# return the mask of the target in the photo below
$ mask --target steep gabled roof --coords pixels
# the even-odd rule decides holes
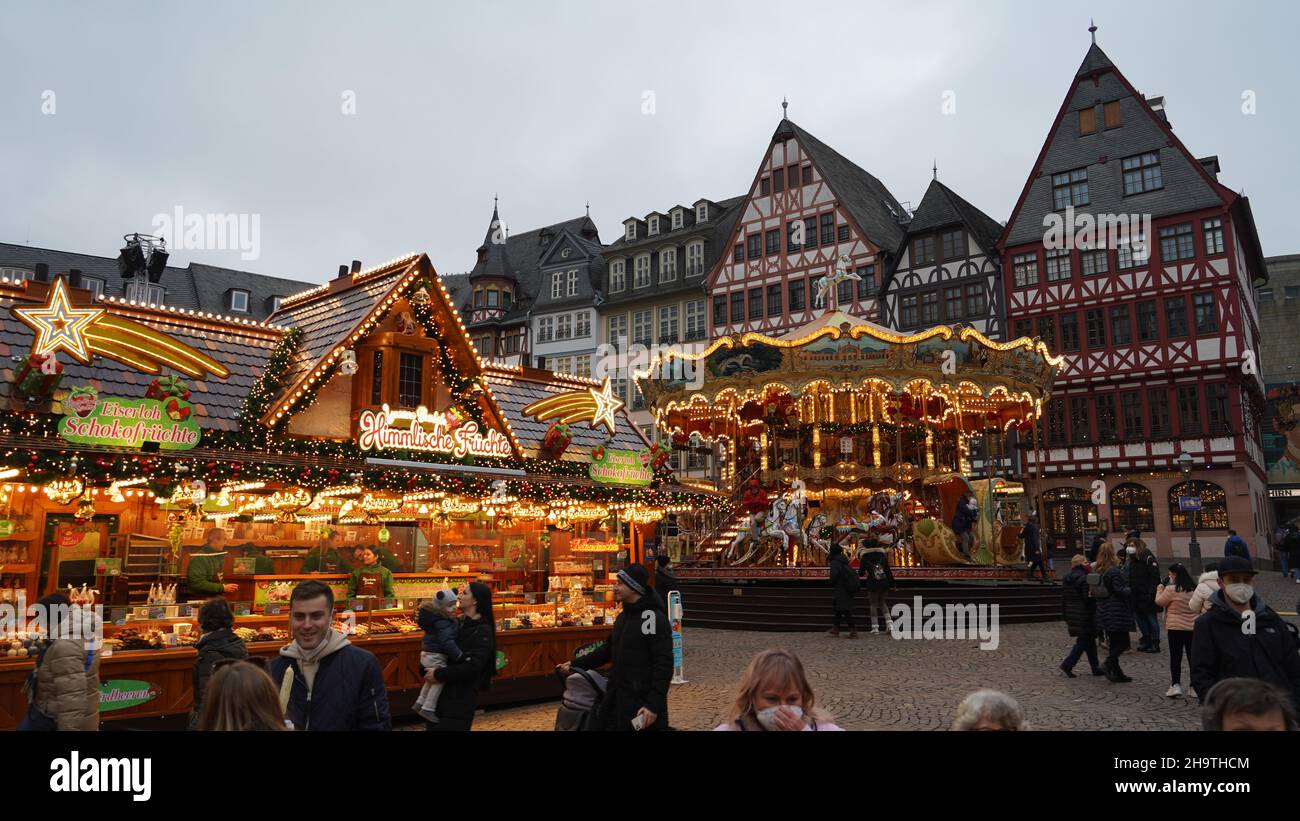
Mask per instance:
[[[497,207],[494,202],[494,210],[483,243],[477,250],[478,259],[470,274],[470,278],[485,277],[498,277],[513,279],[515,274],[509,261],[504,230],[501,224]]]

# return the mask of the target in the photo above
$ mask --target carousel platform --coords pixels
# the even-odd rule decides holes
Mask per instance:
[[[791,632],[827,630],[831,620],[831,591],[826,581],[826,568],[752,568],[682,569],[678,571],[682,594],[685,626],[717,629]],[[1061,589],[1059,583],[1025,582],[1023,570],[996,568],[941,568],[895,568],[897,588],[889,593],[888,603],[912,603],[916,595],[928,604],[999,604],[999,621],[1004,624],[1057,621],[1061,620]],[[858,593],[854,615],[859,624],[867,624],[867,596]]]

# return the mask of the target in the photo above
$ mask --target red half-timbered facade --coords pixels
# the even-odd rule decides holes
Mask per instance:
[[[737,332],[761,331],[772,336],[805,324],[826,310],[835,309],[876,321],[878,314],[876,299],[889,256],[901,244],[908,213],[880,181],[789,120],[783,119],[774,133],[720,258],[707,275],[706,288],[710,298],[710,336],[714,338]],[[847,268],[859,278],[842,281],[827,294],[822,306],[815,306],[818,278],[833,274],[842,256],[848,258]]]
[[[1196,159],[1170,128],[1161,98],[1143,98],[1094,42],[1077,74],[999,242],[1010,336],[1039,336],[1066,359],[1041,420],[1037,447],[1026,450],[1027,472],[1042,506],[1048,543],[1075,551],[1098,530],[1115,536],[1139,528],[1161,557],[1186,557],[1194,525],[1203,558],[1220,557],[1229,527],[1248,540],[1253,555],[1268,559],[1268,506],[1259,423],[1263,386],[1258,369],[1259,327],[1251,294],[1266,272],[1248,200],[1218,182],[1218,157]],[[1201,496],[1203,508],[1194,519],[1179,510],[1179,496]],[[1190,480],[1184,476],[1177,460],[1185,452],[1193,458]]]

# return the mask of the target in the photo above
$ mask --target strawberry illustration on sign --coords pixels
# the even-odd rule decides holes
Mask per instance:
[[[591,455],[592,461],[597,463],[604,462],[606,457],[606,452],[604,446],[603,445],[592,448]]]
[[[98,402],[98,391],[92,386],[71,387],[68,398],[64,400],[64,405],[69,408],[81,418],[86,418],[93,412]]]
[[[184,421],[188,419],[192,413],[192,407],[187,403],[172,397],[164,403],[164,407],[167,413],[168,417],[175,421]]]
[[[155,399],[162,399],[173,397],[186,401],[190,398],[191,392],[186,383],[178,377],[171,375],[165,375],[154,379],[150,384],[146,392],[146,398]]]

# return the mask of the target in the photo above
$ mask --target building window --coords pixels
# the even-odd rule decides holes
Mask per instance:
[[[707,203],[701,203],[696,208],[696,217],[697,223],[702,223],[707,221],[709,212]]]
[[[660,344],[676,343],[678,339],[679,310],[677,305],[659,307],[659,340]]]
[[[733,253],[733,263],[743,263],[745,258],[744,249],[744,243],[738,243],[734,246]]]
[[[399,362],[398,404],[402,407],[417,407],[422,404],[422,397],[424,356],[401,351]]]
[[[541,317],[538,322],[538,342],[550,342],[553,338],[554,330],[553,317]]]
[[[837,227],[837,242],[847,242],[850,238],[850,230],[848,224],[842,224]]]
[[[923,325],[930,326],[937,324],[939,321],[939,315],[938,296],[937,292],[932,291],[921,295],[921,320]]]
[[[1113,101],[1104,104],[1104,125],[1107,130],[1121,125],[1121,110],[1119,101]]]
[[[726,295],[718,295],[713,297],[713,325],[716,327],[726,325],[728,321],[727,314]]]
[[[1224,247],[1222,223],[1220,217],[1203,221],[1203,234],[1205,246],[1205,252],[1208,256],[1224,253]]]
[[[230,293],[229,310],[242,313],[247,313],[249,306],[249,292],[241,290],[232,290]]]
[[[561,314],[556,317],[556,333],[555,338],[558,340],[566,340],[572,338],[573,334],[572,314]]]
[[[1274,292],[1273,288],[1259,288],[1257,291],[1257,302],[1261,303],[1274,301]]]
[[[1079,111],[1079,129],[1080,135],[1088,135],[1096,132],[1096,114],[1095,107],[1089,107]]]
[[[1188,481],[1177,484],[1169,490],[1169,506],[1172,531],[1190,531],[1194,517],[1197,530],[1226,530],[1229,526],[1225,493],[1219,485],[1204,481]],[[1185,513],[1180,510],[1179,496],[1196,496],[1200,498],[1201,507],[1199,511]]]
[[[1111,341],[1114,346],[1129,345],[1132,341],[1131,325],[1128,305],[1112,306],[1109,310],[1109,314],[1111,330]]]
[[[1180,429],[1179,433],[1181,437],[1196,436],[1201,434],[1199,391],[1198,385],[1190,385],[1177,387],[1177,399]]]
[[[1037,322],[1038,337],[1048,345],[1049,350],[1058,350],[1058,345],[1055,332],[1055,321],[1053,316],[1039,316]]]
[[[1144,265],[1148,262],[1150,254],[1150,248],[1144,236],[1140,233],[1131,233],[1125,241],[1117,243],[1117,262],[1119,270],[1125,270]]]
[[[731,322],[738,324],[742,322],[745,318],[744,305],[744,291],[737,291],[732,293],[730,297],[731,303],[730,308]]]
[[[1193,311],[1196,333],[1200,335],[1212,334],[1217,332],[1217,314],[1212,292],[1193,295]]]
[[[565,276],[563,272],[556,271],[552,275],[552,280],[551,297],[553,300],[563,298],[565,289]]]
[[[611,388],[614,395],[623,401],[627,401],[628,381],[626,376],[621,374],[616,377],[611,379]]]
[[[1095,352],[1106,347],[1106,337],[1104,317],[1104,312],[1099,309],[1085,311],[1085,324],[1087,336],[1087,344],[1089,349]]]
[[[670,282],[676,278],[676,270],[677,252],[676,248],[663,249],[659,253],[659,282],[664,283]]]
[[[787,253],[792,253],[798,251],[801,246],[795,241],[796,227],[799,223],[795,220],[786,223],[786,245]]]
[[[1169,436],[1172,432],[1168,399],[1168,390],[1164,388],[1155,388],[1148,391],[1148,399],[1151,434],[1152,439]]]
[[[636,239],[636,221],[629,221],[625,227],[625,240],[632,241]]]
[[[789,309],[791,313],[804,310],[805,306],[805,282],[802,278],[798,280],[789,282],[788,288],[789,294]]]
[[[931,264],[935,263],[935,241],[933,236],[915,238],[912,243],[913,253],[912,266]]]
[[[965,286],[966,306],[966,315],[969,320],[981,318],[987,316],[987,296],[984,282],[970,283]]]
[[[785,173],[784,168],[777,168],[772,171],[772,183],[773,191],[777,193],[783,192],[785,188]]]
[[[104,295],[105,280],[97,278],[83,276],[81,287],[91,292],[92,296],[97,299]],[[275,295],[272,299],[272,313],[279,310],[280,306],[281,297]]]
[[[859,279],[857,288],[859,300],[874,297],[877,291],[875,273],[875,265],[859,266],[857,272]]]
[[[659,220],[658,216],[653,215],[647,218],[648,229],[647,236],[653,236],[659,234]]]
[[[1162,262],[1170,262],[1193,258],[1195,254],[1191,222],[1159,229]]]
[[[501,352],[504,354],[519,354],[521,346],[521,336],[515,333],[514,335],[503,337],[502,342],[502,348]]]
[[[509,309],[512,302],[512,292],[507,289],[502,289],[500,292],[501,306],[504,309]]]
[[[699,340],[705,338],[705,303],[703,299],[686,302],[686,341]]]
[[[1059,397],[1048,401],[1046,428],[1048,441],[1056,445],[1062,445],[1067,444],[1066,438],[1065,411],[1065,400]]]
[[[650,275],[650,254],[644,254],[639,256],[635,259],[634,280],[634,288],[644,288],[650,286],[651,282]]]
[[[765,254],[770,255],[779,254],[781,247],[781,239],[779,229],[773,229],[766,232]]]
[[[488,336],[484,336],[479,339],[477,345],[480,354],[484,357],[490,358],[493,354],[492,337]]]
[[[813,171],[811,165],[805,165],[801,167],[802,183],[804,185],[810,185],[813,181]]]
[[[573,356],[559,356],[550,358],[550,369],[556,373],[573,374]]]
[[[942,233],[941,238],[942,251],[944,260],[954,260],[964,258],[967,252],[967,244],[965,230],[959,229]]]
[[[1017,319],[1014,323],[1014,338],[1018,339],[1028,337],[1032,334],[1032,329],[1030,320],[1026,319]]]
[[[1081,267],[1083,276],[1090,276],[1108,273],[1108,251],[1104,249],[1099,250],[1081,251]]]
[[[684,212],[680,209],[674,209],[671,214],[671,222],[672,230],[676,230],[682,228],[684,225]]]
[[[805,231],[804,232],[804,248],[818,248],[817,225],[817,217],[809,217],[804,220]]]
[[[1186,299],[1182,296],[1167,298],[1165,302],[1166,328],[1168,339],[1181,338],[1188,336],[1188,325],[1186,309]]]
[[[1013,279],[1014,287],[1019,288],[1039,284],[1039,259],[1036,251],[1023,254],[1015,255],[1013,259]]]
[[[582,311],[575,314],[575,325],[574,336],[577,338],[583,338],[591,336],[591,316],[589,312]]]
[[[1123,392],[1120,396],[1124,438],[1129,441],[1140,441],[1145,438],[1143,420],[1141,394],[1137,391]]]
[[[1284,297],[1286,302],[1290,302],[1300,298],[1300,287],[1296,286],[1284,286]]]
[[[1061,331],[1061,340],[1062,350],[1069,352],[1078,352],[1080,348],[1077,314],[1073,311],[1062,314],[1060,323]]]
[[[1117,438],[1117,431],[1115,401],[1115,394],[1096,394],[1096,409],[1098,436],[1098,441],[1102,443],[1114,443]]]
[[[571,297],[578,295],[578,270],[569,270],[566,275],[567,285],[566,296]]]
[[[1228,403],[1228,386],[1224,383],[1214,383],[1206,386],[1206,393],[1209,427],[1209,433],[1213,435],[1221,435],[1229,432],[1230,424],[1230,415]]]
[[[901,298],[901,326],[905,328],[911,328],[919,325],[918,298],[916,295],[909,295]]]
[[[0,277],[7,278],[14,282],[20,282],[33,279],[34,275],[34,271],[20,268],[10,267],[0,267]]]
[[[651,310],[636,311],[633,315],[633,343],[648,347],[652,343],[651,336]]]
[[[1085,396],[1070,398],[1070,407],[1072,443],[1078,445],[1088,444],[1092,441],[1089,398]]]
[[[747,249],[747,257],[751,260],[757,260],[762,254],[762,236],[756,233],[747,235],[746,241]]]
[[[763,294],[761,288],[753,288],[748,290],[748,318],[751,320],[761,318],[763,310]]]
[[[128,283],[126,290],[126,298],[139,304],[156,305],[163,304],[165,299],[165,290],[163,286],[138,280],[134,280]]]
[[[778,283],[767,285],[767,312],[769,317],[780,316],[782,313],[782,285]]]
[[[632,409],[635,411],[646,409],[646,403],[645,398],[640,389],[635,381],[630,383],[630,389],[632,396]]]
[[[821,229],[821,245],[828,246],[833,244],[835,240],[834,230],[835,226],[835,216],[833,212],[829,212],[820,215]]]
[[[617,346],[625,345],[627,341],[627,314],[620,314],[622,315],[610,316],[607,320],[607,343]]]
[[[626,286],[625,277],[625,261],[621,259],[616,259],[611,262],[610,273],[610,292],[620,292],[624,290]]]
[[[372,365],[372,388],[371,405],[379,405],[383,403],[383,350],[377,350],[373,352]]]
[[[687,245],[686,276],[698,276],[704,274],[704,242],[696,241]]]
[[[1110,506],[1112,514],[1112,532],[1128,532],[1135,529],[1147,534],[1154,531],[1153,500],[1151,492],[1143,486],[1132,483],[1125,483],[1114,488],[1110,493]]]
[[[838,283],[836,288],[837,302],[837,307],[842,309],[851,304],[853,300],[853,284],[851,280],[846,280]]]
[[[759,197],[764,197],[769,196],[771,192],[771,183],[770,178],[765,176],[760,181]]]
[[[1071,252],[1067,249],[1053,249],[1046,251],[1046,281],[1051,282],[1069,279],[1071,275]]]
[[[574,372],[576,376],[590,378],[592,374],[592,358],[590,354],[576,356],[575,361],[575,368]]]
[[[1156,302],[1142,302],[1137,305],[1137,317],[1138,339],[1143,342],[1154,341],[1158,339],[1158,328],[1156,308]]]
[[[486,307],[491,308],[495,308],[499,306],[499,291],[495,288],[489,288],[486,292]]]
[[[1159,156],[1157,151],[1123,159],[1122,164],[1124,191],[1126,196],[1159,189],[1163,187],[1161,168]]]
[[[950,323],[961,319],[963,315],[963,309],[962,288],[959,286],[944,288],[944,303],[945,321]]]
[[[1083,168],[1070,171],[1052,176],[1053,197],[1055,210],[1061,210],[1069,206],[1081,206],[1089,204],[1087,169]]]

